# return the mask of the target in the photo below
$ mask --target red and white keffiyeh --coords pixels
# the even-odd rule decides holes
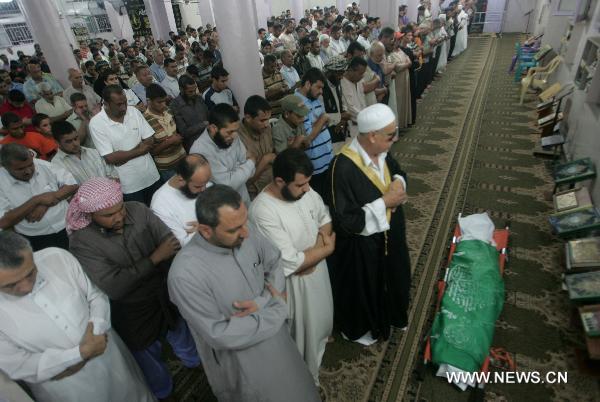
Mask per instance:
[[[71,201],[68,208],[66,218],[66,229],[68,234],[89,226],[92,221],[91,214],[104,209],[112,207],[123,201],[123,196],[120,183],[111,179],[99,177],[94,177],[82,184]]]

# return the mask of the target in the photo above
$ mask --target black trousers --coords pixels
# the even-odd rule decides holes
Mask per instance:
[[[125,193],[123,197],[124,201],[135,201],[140,202],[146,204],[149,208],[153,195],[161,186],[163,182],[159,179],[154,183],[150,186],[146,188],[133,193],[126,194]]]
[[[34,252],[50,247],[56,247],[61,248],[67,250],[69,249],[69,241],[66,230],[64,228],[62,231],[52,234],[48,235],[32,236],[27,236],[23,235],[30,243],[32,248]]]

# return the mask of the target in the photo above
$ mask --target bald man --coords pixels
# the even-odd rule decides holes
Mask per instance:
[[[101,103],[101,98],[94,92],[93,88],[86,84],[83,76],[82,72],[71,67],[68,71],[68,78],[71,84],[70,86],[66,88],[63,94],[63,98],[67,101],[66,102],[72,106],[70,99],[71,95],[75,93],[81,93],[86,97],[89,109],[92,110],[96,109]]]
[[[176,167],[176,174],[158,189],[152,198],[151,209],[171,230],[182,246],[189,242],[197,230],[196,207],[196,200],[199,194],[212,184],[209,180],[211,176],[211,169],[207,160],[201,154],[190,154],[180,161]]]

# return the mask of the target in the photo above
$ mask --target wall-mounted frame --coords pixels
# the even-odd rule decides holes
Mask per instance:
[[[571,16],[575,15],[577,8],[579,0],[557,0],[554,5],[554,8],[552,14],[555,16]]]
[[[590,19],[592,15],[595,8],[596,0],[579,0],[577,6],[575,14],[575,22],[578,22]]]

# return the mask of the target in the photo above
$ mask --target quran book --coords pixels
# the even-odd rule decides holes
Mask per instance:
[[[544,137],[541,138],[541,145],[542,147],[546,147],[564,144],[565,140],[564,136],[561,134],[557,134],[553,135]]]
[[[590,337],[596,337],[600,336],[600,304],[591,305],[583,306],[579,308],[579,312],[586,335]]]
[[[593,268],[596,267],[600,268],[600,237],[591,237],[587,238],[578,239],[567,242],[566,247],[566,254],[568,261],[568,265],[570,265],[571,269],[576,268],[585,268],[589,267]]]
[[[589,158],[584,158],[555,166],[553,173],[553,176],[556,184],[571,183],[584,180],[595,177],[596,175],[595,167]]]
[[[555,114],[551,114],[542,118],[538,119],[538,126],[543,126],[551,122],[556,118],[557,121],[562,119],[564,117],[563,116],[562,112],[557,115],[559,116],[555,116]]]
[[[600,214],[596,208],[592,207],[587,207],[589,208],[578,209],[560,214],[556,214],[549,217],[549,221],[557,235],[565,237],[588,232],[596,229],[600,229]]]
[[[591,272],[587,272],[569,275],[565,276],[565,280],[570,298],[573,302],[582,303],[592,303],[600,301],[600,271],[593,271]]]
[[[550,99],[550,100],[537,104],[536,107],[537,110],[541,110],[549,107],[553,105],[554,101],[554,99]]]
[[[557,193],[553,196],[555,212],[554,216],[577,208],[586,208],[592,206],[591,198],[586,187],[582,187],[580,188],[572,189]]]

